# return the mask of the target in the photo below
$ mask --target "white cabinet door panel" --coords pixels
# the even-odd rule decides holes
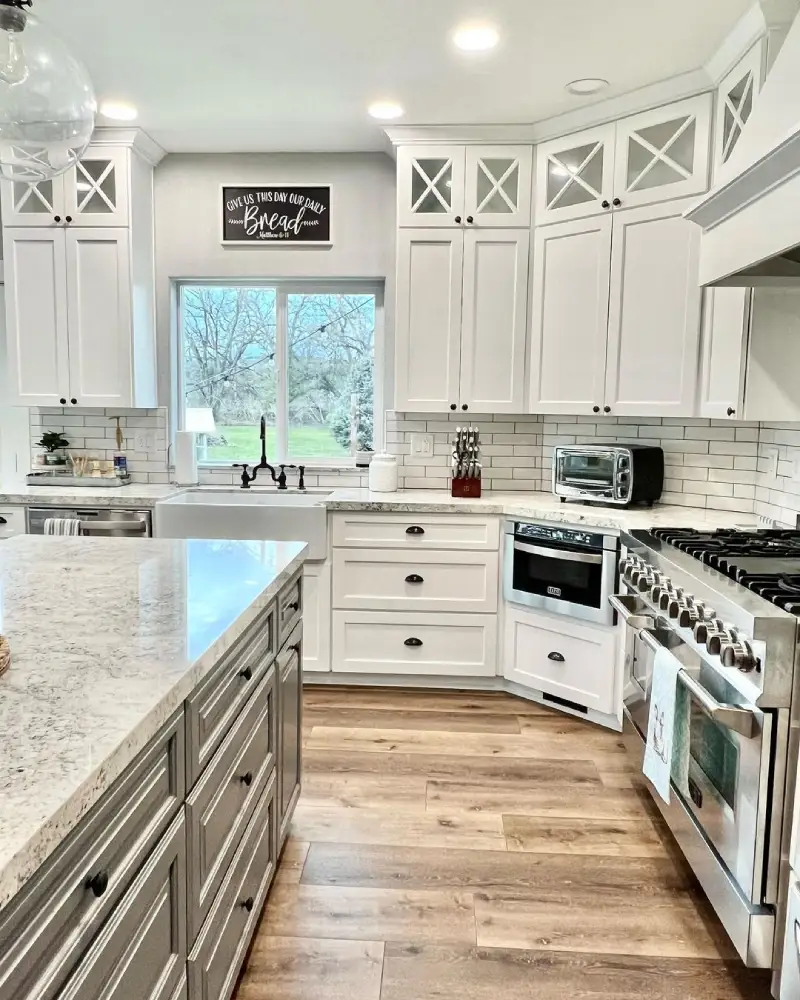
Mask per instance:
[[[474,515],[424,514],[382,514],[367,512],[333,513],[332,518],[332,538],[334,547],[345,547],[399,549],[408,551],[457,549],[498,551],[500,535],[500,520],[496,517],[482,517]]]
[[[5,286],[9,367],[9,387],[13,403],[29,406],[48,405],[61,405],[69,396],[69,374],[65,234],[63,230],[27,229],[4,229]]]
[[[751,293],[749,288],[705,288],[702,329],[703,339],[701,385],[699,410],[700,416],[712,418],[742,419],[745,369]]]
[[[98,227],[122,227],[130,225],[129,196],[129,151],[123,147],[106,147],[99,146],[90,148],[76,165],[64,175],[65,207],[71,226]]]
[[[132,406],[132,346],[129,235],[127,230],[76,230],[67,230],[66,238],[70,387],[71,395],[83,406]]]
[[[697,381],[701,294],[698,279],[700,228],[682,217],[687,201],[614,213],[612,244],[611,285],[609,308],[606,402],[614,415],[691,416],[694,412]]]
[[[303,638],[302,651],[304,672],[330,672],[331,590],[331,567],[328,561],[321,563],[308,562],[304,565],[303,578]]]
[[[614,172],[613,165],[616,125],[611,123],[542,143],[536,146],[535,222],[537,226],[547,223],[562,222],[608,211],[613,195]]]
[[[465,147],[454,145],[448,146],[399,147],[397,157],[398,195],[398,227],[456,227],[464,217],[465,183]]]
[[[471,146],[466,149],[465,211],[464,220],[468,226],[485,227],[518,227],[529,228],[531,224],[531,178],[533,149],[529,146]]]
[[[739,140],[756,102],[764,77],[767,44],[765,36],[754,44],[742,59],[727,74],[718,87],[714,136],[714,174],[728,159]]]
[[[447,411],[459,400],[463,234],[461,230],[400,230],[398,234],[398,258],[396,332],[396,409],[403,411]]]
[[[54,228],[63,222],[66,211],[64,204],[64,176],[60,175],[54,178],[42,181],[37,184],[29,184],[24,182],[3,180],[0,184],[2,195],[2,223],[4,227],[45,227]]]
[[[497,229],[466,232],[464,238],[464,261],[461,352],[460,402],[474,411],[488,413],[518,413],[524,409],[529,231]]]
[[[580,414],[591,413],[602,404],[604,393],[610,274],[612,218],[609,214],[535,229],[533,257],[530,380],[530,409],[534,412]]]

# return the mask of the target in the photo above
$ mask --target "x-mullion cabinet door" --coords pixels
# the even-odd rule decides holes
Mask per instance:
[[[465,150],[463,146],[420,146],[416,147],[399,147],[398,152],[398,226],[403,227],[457,227],[463,224],[465,181]]]
[[[532,146],[501,146],[471,146],[466,148],[465,222],[468,228],[531,227],[531,190]]]
[[[613,123],[538,144],[536,148],[536,204],[534,219],[537,226],[548,223],[562,222],[610,211],[613,197],[615,136],[617,128]]]
[[[64,178],[66,215],[71,218],[70,226],[119,228],[129,226],[129,151],[123,147],[108,147],[99,146],[90,148],[76,165],[67,172]]]

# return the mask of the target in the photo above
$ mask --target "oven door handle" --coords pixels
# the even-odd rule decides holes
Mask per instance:
[[[521,542],[515,540],[514,545],[515,551],[566,561],[594,564],[601,564],[603,560],[602,554],[576,552],[559,549],[553,549]]]
[[[698,681],[683,669],[678,674],[678,680],[688,691],[708,717],[722,726],[747,738],[755,736],[756,720],[754,713],[748,709],[718,702]],[[655,653],[665,648],[646,627],[639,632],[640,640]]]
[[[653,627],[656,619],[649,612],[645,614],[637,613],[635,605],[642,602],[638,598],[628,595],[610,595],[607,602],[619,615],[622,620],[628,627],[640,630]]]

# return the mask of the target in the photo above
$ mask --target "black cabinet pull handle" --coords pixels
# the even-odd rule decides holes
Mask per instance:
[[[61,399],[60,397],[60,402],[62,405],[66,405],[67,401],[67,399],[63,397]]]
[[[422,647],[423,643],[420,639],[413,637],[405,639],[404,644],[405,646],[415,648]]]
[[[60,215],[56,215],[55,217],[54,215],[54,221],[58,224],[60,224],[61,220],[61,216]]]
[[[74,405],[77,405],[77,398],[71,398],[70,402]]]
[[[462,219],[460,215],[456,215],[454,221],[458,224],[462,223]]]
[[[598,406],[594,406],[593,408],[593,412],[595,413],[599,413],[600,411],[600,407]]]
[[[605,209],[611,208],[610,207],[610,202],[607,200],[603,200],[601,203],[601,207]]]
[[[611,407],[609,406],[604,406],[604,408],[603,409],[605,413],[610,413],[611,411]]]
[[[240,782],[247,787],[251,786],[253,779],[253,775],[251,771],[249,771],[240,777]]]
[[[474,221],[473,216],[469,215],[466,220],[468,224],[472,224]]]
[[[254,906],[254,897],[249,897],[241,903],[242,906],[248,913],[252,911]]]
[[[89,879],[88,885],[95,897],[99,898],[104,894],[108,886],[108,874],[104,871],[99,872]]]
[[[406,534],[411,535],[422,535],[425,533],[423,528],[419,526],[414,525],[410,526],[406,529]]]
[[[728,416],[731,416],[735,414],[735,409],[731,407],[728,407],[726,412]]]
[[[450,404],[450,408],[453,412],[454,411],[457,409],[457,405],[455,403],[451,403],[453,404]]]
[[[614,197],[612,204],[616,207],[620,207],[622,203],[620,198],[616,197],[615,199]]]
[[[240,671],[239,676],[247,681],[251,680],[253,675],[251,666],[247,666],[242,670]]]
[[[565,657],[560,653],[556,651],[548,653],[548,659],[557,662],[565,662]]]
[[[425,581],[420,575],[416,574],[411,574],[405,578],[405,582],[409,584],[421,584]]]

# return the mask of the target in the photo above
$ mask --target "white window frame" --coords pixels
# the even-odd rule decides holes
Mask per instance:
[[[184,339],[182,326],[181,291],[182,286],[237,286],[274,288],[277,294],[276,309],[276,343],[275,366],[277,379],[276,420],[276,440],[279,454],[267,457],[277,463],[288,462],[288,421],[287,390],[288,346],[286,315],[288,296],[292,294],[326,294],[375,295],[374,368],[374,420],[373,447],[378,450],[384,436],[384,412],[386,359],[385,352],[385,312],[384,305],[385,287],[383,281],[356,279],[275,279],[242,277],[218,279],[198,278],[181,278],[173,282],[176,341],[174,390],[177,429],[182,430],[185,422],[184,369]],[[345,458],[291,456],[291,463],[304,465],[308,469],[355,468],[355,455]],[[230,468],[233,462],[217,460],[197,463],[204,468]],[[255,462],[260,456],[249,456]],[[248,456],[242,456],[239,461],[246,461]]]

